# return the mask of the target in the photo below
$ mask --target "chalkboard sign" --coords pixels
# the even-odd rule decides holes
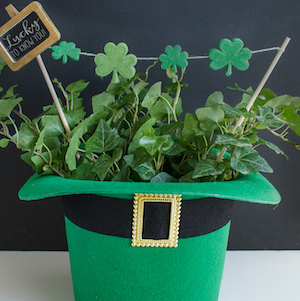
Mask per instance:
[[[0,28],[0,54],[4,59],[9,67],[15,72],[24,66],[54,43],[60,38],[60,34],[38,2],[32,2],[13,18]]]

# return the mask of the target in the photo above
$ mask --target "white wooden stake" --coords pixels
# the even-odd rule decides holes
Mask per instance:
[[[62,108],[50,77],[42,59],[41,55],[39,54],[36,58],[45,80],[51,95],[58,111],[60,118],[65,129],[69,137],[71,137],[71,131]],[[18,10],[11,4],[10,4],[5,8],[10,17],[12,18],[18,14]]]
[[[288,37],[286,37],[283,43],[272,62],[264,76],[254,93],[249,102],[246,108],[249,113],[249,109],[250,110],[259,94],[260,93],[271,74],[279,60],[286,48],[291,39]],[[241,116],[237,123],[236,124],[232,132],[234,135],[236,132],[243,122],[245,118],[244,116]],[[228,148],[224,147],[223,148],[218,157],[216,161],[220,162],[224,155],[227,149]]]
[[[69,137],[71,136],[71,131],[63,111],[57,95],[52,82],[46,68],[42,59],[41,55],[38,55],[36,58],[37,60],[46,82],[52,97],[57,109],[62,122],[65,129]]]

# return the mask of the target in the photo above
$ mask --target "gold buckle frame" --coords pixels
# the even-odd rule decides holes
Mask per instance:
[[[133,210],[132,238],[131,246],[154,247],[178,247],[178,240],[180,223],[181,205],[181,195],[163,194],[144,194],[136,193],[134,197]],[[170,203],[171,205],[170,219],[169,232],[168,239],[143,239],[142,236],[143,232],[144,214],[144,205],[146,202],[165,203]]]

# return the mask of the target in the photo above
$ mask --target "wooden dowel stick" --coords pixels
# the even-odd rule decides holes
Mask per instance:
[[[283,43],[272,62],[264,76],[253,95],[250,100],[246,108],[249,113],[249,109],[250,110],[259,94],[260,93],[271,74],[279,60],[286,48],[291,39],[288,37],[286,37]],[[234,135],[236,132],[243,122],[245,118],[244,116],[241,116],[237,123],[236,124],[232,132]],[[216,161],[220,162],[224,155],[227,149],[228,148],[224,147],[223,148],[218,157]]]
[[[50,78],[46,68],[43,62],[41,55],[38,55],[36,58],[37,60],[44,77],[52,97],[57,109],[62,122],[65,129],[69,137],[71,136],[71,131],[69,127],[68,123],[65,116],[58,98],[52,82]]]
[[[57,95],[52,82],[49,75],[41,56],[42,55],[38,55],[36,58],[45,80],[52,97],[58,111],[60,118],[65,129],[69,137],[71,137],[71,132],[70,128],[63,111]],[[5,7],[5,8],[10,17],[12,18],[18,14],[19,13],[17,9],[11,4]]]

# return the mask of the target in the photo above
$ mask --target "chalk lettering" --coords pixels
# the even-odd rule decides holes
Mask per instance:
[[[35,21],[34,19],[30,26],[28,20],[23,20],[22,25],[22,30],[18,34],[13,37],[11,37],[11,34],[8,34],[4,37],[3,38],[4,41],[5,39],[8,45],[6,48],[9,50],[13,47],[19,45],[26,36],[29,36],[35,33],[35,32],[39,32],[41,27],[40,27],[39,23],[38,23],[40,19],[38,17]]]
[[[14,58],[17,58],[20,54],[20,53],[17,49],[13,49],[10,53]]]
[[[25,40],[23,43],[18,46],[19,50],[22,52],[23,52],[30,48],[35,44],[32,38]]]
[[[42,29],[39,31],[34,35],[32,36],[34,37],[36,41],[40,40],[47,35],[47,34],[44,29]]]
[[[38,24],[39,18],[38,19],[33,21],[33,23],[29,26],[28,27],[28,22],[29,21],[25,20],[22,22],[22,26],[24,30],[24,33],[27,35],[31,35],[35,32],[39,31],[40,29],[40,25]]]

